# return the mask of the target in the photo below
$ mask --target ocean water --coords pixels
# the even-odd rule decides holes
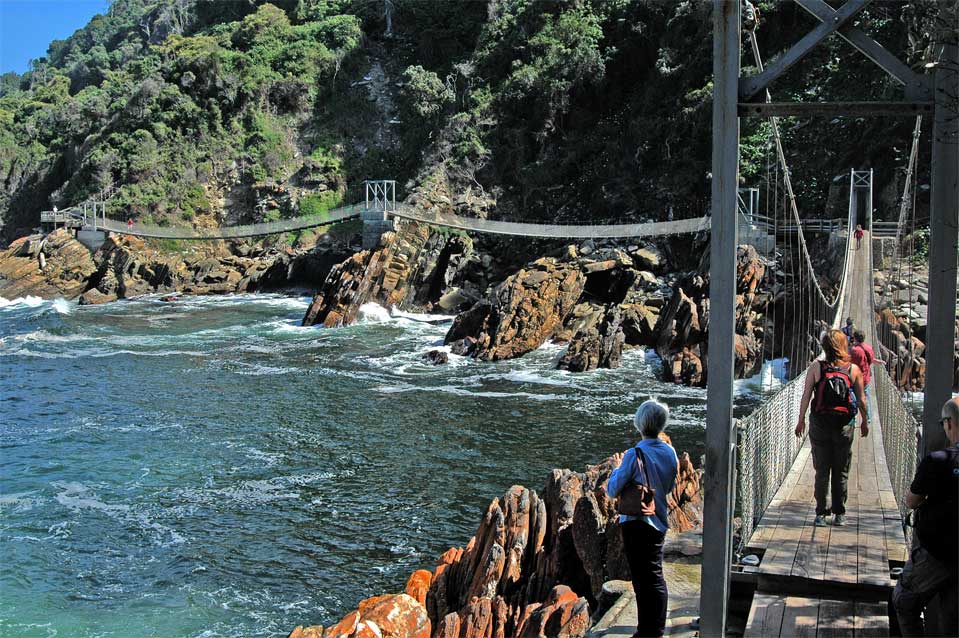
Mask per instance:
[[[639,349],[626,352],[622,368],[575,375],[553,369],[562,347],[548,345],[521,359],[490,364],[452,356],[449,366],[429,366],[420,357],[441,344],[451,318],[389,312],[377,306],[365,306],[359,324],[336,330],[299,327],[309,298],[270,295],[188,298],[168,304],[153,297],[94,307],[37,299],[0,300],[0,637],[155,637],[284,636],[296,625],[333,623],[365,597],[400,590],[413,569],[432,568],[442,551],[469,541],[489,501],[516,483],[540,489],[552,467],[582,468],[634,443],[630,415],[650,395],[667,401],[672,411],[670,432],[678,449],[700,456],[704,440],[705,392],[658,381],[659,360]],[[744,411],[775,384],[772,366],[765,374],[739,384],[738,411]]]

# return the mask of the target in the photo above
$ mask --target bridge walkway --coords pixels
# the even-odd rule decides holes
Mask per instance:
[[[762,555],[759,566],[748,570],[755,575],[757,587],[747,623],[746,636],[872,636],[889,635],[887,601],[893,583],[889,569],[905,562],[907,548],[899,509],[888,471],[876,395],[873,390],[870,397],[871,426],[869,436],[863,439],[856,428],[848,489],[847,526],[814,527],[815,507],[813,495],[814,471],[808,438],[801,448],[789,472],[746,545],[746,552]],[[872,308],[872,278],[871,243],[867,237],[853,256],[842,316],[850,316],[866,333],[867,341],[874,342]]]
[[[402,204],[382,214],[392,218],[400,218],[432,225],[473,232],[514,236],[567,239],[634,238],[703,232],[710,230],[710,217],[703,217],[665,222],[583,225],[515,222],[463,217],[450,214],[446,215],[426,212]],[[364,212],[365,204],[355,204],[330,210],[322,215],[251,224],[205,229],[148,225],[136,222],[131,226],[124,222],[97,216],[95,224],[89,224],[92,229],[133,236],[181,240],[220,240],[253,237],[302,230],[360,218]],[[81,209],[71,208],[60,212],[44,211],[41,215],[42,222],[72,225],[86,224],[95,218],[86,216]]]

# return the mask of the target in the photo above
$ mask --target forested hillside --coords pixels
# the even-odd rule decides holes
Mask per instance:
[[[74,204],[115,184],[110,215],[161,224],[209,226],[317,213],[358,196],[364,178],[396,178],[403,197],[422,184],[442,194],[463,213],[518,218],[651,219],[702,213],[708,208],[710,147],[711,3],[620,0],[467,0],[443,2],[424,0],[114,0],[107,15],[99,15],[68,39],[51,43],[47,55],[23,75],[5,74],[0,83],[0,223],[6,240],[36,225],[40,209]],[[828,209],[832,179],[853,167],[873,167],[889,199],[908,152],[911,120],[869,119],[785,121],[786,148],[804,210]],[[899,90],[887,76],[836,38],[773,87],[777,99],[892,99]],[[933,3],[878,3],[862,14],[859,25],[907,62],[919,66],[926,57],[937,4]],[[759,43],[767,60],[817,23],[792,3],[760,3]],[[770,160],[765,124],[743,121],[743,184],[760,185]],[[747,43],[743,65],[753,60]]]

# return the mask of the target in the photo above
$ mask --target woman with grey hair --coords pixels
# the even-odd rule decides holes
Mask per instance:
[[[673,447],[658,437],[667,427],[669,411],[665,404],[651,398],[639,406],[634,417],[634,427],[643,437],[634,447],[613,457],[616,468],[607,482],[606,491],[611,498],[617,498],[628,484],[645,484],[648,475],[649,487],[655,489],[655,516],[636,517],[621,515],[619,522],[626,555],[630,569],[637,603],[638,623],[634,637],[663,636],[665,629],[668,591],[662,568],[664,540],[669,526],[667,496],[672,490],[679,471],[678,457]]]

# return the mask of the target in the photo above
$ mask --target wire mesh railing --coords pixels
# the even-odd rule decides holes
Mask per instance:
[[[873,374],[872,378],[882,430],[882,437],[889,477],[901,517],[905,522],[908,511],[905,502],[905,496],[916,470],[918,454],[918,441],[919,423],[906,404],[903,395],[889,375],[883,365],[872,365]],[[911,528],[906,528],[907,546],[911,541]]]
[[[795,436],[794,429],[798,420],[800,403],[804,387],[806,371],[804,371],[737,424],[737,499],[741,521],[739,540],[735,552],[740,557],[759,521],[788,474],[797,455],[805,440]]]

